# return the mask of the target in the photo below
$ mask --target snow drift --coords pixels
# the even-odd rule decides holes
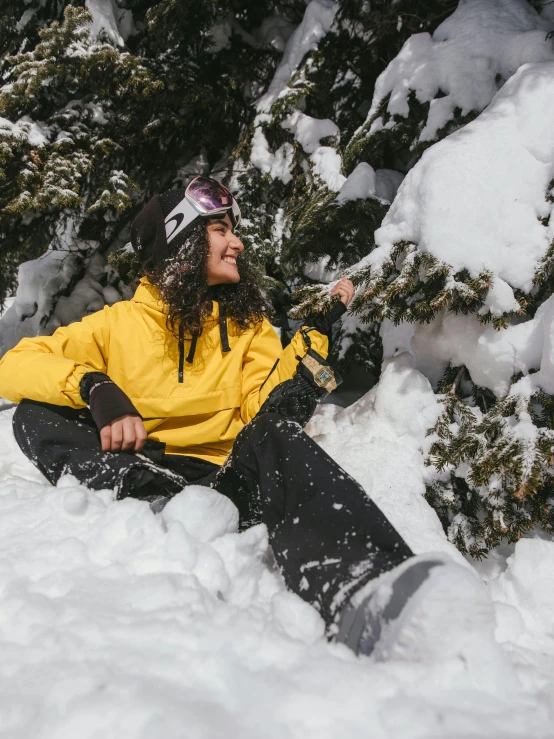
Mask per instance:
[[[384,662],[355,657],[346,647],[326,643],[318,612],[287,591],[267,560],[267,534],[264,525],[236,534],[236,513],[226,499],[204,488],[187,488],[156,518],[143,502],[130,499],[114,503],[111,492],[91,492],[66,477],[53,489],[21,454],[11,434],[10,409],[0,412],[0,639],[2,643],[0,721],[5,736],[92,739],[100,733],[107,739],[164,739],[238,737],[358,738],[362,736],[403,739],[419,736],[448,738],[501,736],[513,739],[552,735],[552,588],[544,587],[554,566],[554,543],[537,539],[522,541],[508,559],[496,552],[480,569],[493,599],[495,616],[477,624],[473,634],[455,635],[448,656],[435,653],[434,644],[418,645],[420,657]],[[428,382],[402,356],[387,365],[380,388],[345,412],[324,405],[312,423],[312,433],[368,490],[417,552],[443,550],[463,559],[446,540],[435,515],[422,497],[424,429],[436,413],[436,401]],[[399,392],[407,403],[399,408]]]

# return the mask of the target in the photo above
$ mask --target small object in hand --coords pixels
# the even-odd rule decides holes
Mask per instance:
[[[343,380],[340,376],[329,364],[323,357],[310,348],[300,362],[298,366],[298,372],[305,376],[319,387],[328,392],[334,391]]]
[[[259,411],[260,414],[267,413],[277,413],[305,427],[315,411],[318,401],[342,382],[340,377],[323,357],[309,347],[307,354],[299,362],[296,375],[291,379],[281,383],[274,388]],[[307,343],[312,344],[308,336]]]
[[[334,390],[342,383],[342,378],[321,355],[312,349],[312,343],[309,335],[310,327],[302,327],[301,332],[308,351],[303,358],[297,357],[299,360],[297,371],[313,383],[327,392]]]

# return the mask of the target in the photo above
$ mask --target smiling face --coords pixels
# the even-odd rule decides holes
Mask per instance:
[[[207,264],[207,285],[212,285],[228,283],[236,283],[240,281],[240,276],[236,261],[238,256],[244,247],[240,239],[233,233],[231,220],[227,214],[223,217],[209,219],[207,229],[209,245]]]

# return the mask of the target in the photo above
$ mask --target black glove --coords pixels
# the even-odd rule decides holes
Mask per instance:
[[[99,430],[114,420],[125,415],[140,415],[128,397],[107,375],[98,372],[86,373],[80,382],[80,393],[83,401],[89,405],[91,415]]]
[[[327,395],[327,391],[309,380],[301,374],[296,374],[292,379],[282,382],[273,389],[261,408],[258,414],[269,413],[276,413],[305,427],[313,414],[320,398]]]

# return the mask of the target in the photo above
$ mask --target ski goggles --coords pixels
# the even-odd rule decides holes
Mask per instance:
[[[229,214],[234,228],[240,224],[241,214],[238,204],[229,190],[223,185],[210,177],[202,176],[197,176],[187,186],[184,197],[165,219],[166,240],[168,244],[188,225],[198,217],[212,218],[221,215]]]

